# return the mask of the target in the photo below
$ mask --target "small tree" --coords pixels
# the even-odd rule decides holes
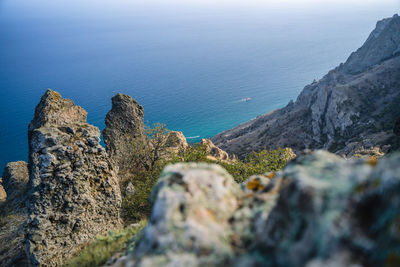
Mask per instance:
[[[170,130],[167,129],[165,124],[158,123],[154,123],[152,128],[147,126],[145,128],[145,132],[149,138],[149,145],[150,153],[148,153],[149,161],[150,165],[150,169],[154,169],[154,168],[158,162],[162,159],[161,156],[166,149],[166,144]]]
[[[136,171],[144,169],[148,171],[153,170],[157,164],[157,162],[161,160],[162,151],[166,150],[166,143],[168,136],[169,131],[164,124],[158,123],[154,123],[153,127],[145,126],[145,132],[147,136],[146,140],[140,139],[132,139],[131,144],[133,153],[130,155],[130,159],[132,168],[131,172],[135,173]]]
[[[132,139],[132,145],[134,153],[131,156],[132,168],[130,172],[130,178],[127,182],[131,182],[135,188],[135,195],[128,195],[123,198],[122,208],[124,217],[129,221],[134,220],[139,220],[148,216],[150,211],[151,206],[148,198],[151,192],[151,190],[160,175],[162,170],[168,162],[162,155],[166,148],[166,142],[168,137],[169,131],[164,124],[159,123],[155,123],[152,127],[148,126],[145,127],[145,132],[148,138],[144,141],[141,139]]]

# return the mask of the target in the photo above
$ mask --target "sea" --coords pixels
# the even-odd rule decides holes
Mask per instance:
[[[156,122],[165,123],[168,129],[182,131],[190,142],[196,142],[254,118],[259,115],[284,106],[291,100],[295,100],[304,86],[324,76],[328,71],[346,60],[350,53],[362,45],[379,20],[399,12],[400,2],[396,0],[313,1],[275,0],[268,1],[208,0],[150,0],[146,1],[124,0],[0,0],[0,177],[6,162],[28,159],[27,128],[42,94],[49,88],[57,91],[88,111],[88,122],[103,130],[105,116],[111,107],[111,97],[119,92],[130,95],[144,107],[146,124],[150,125]]]

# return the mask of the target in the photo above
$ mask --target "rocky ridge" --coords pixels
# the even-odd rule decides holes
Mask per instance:
[[[165,169],[153,191],[153,208],[149,223],[139,236],[135,250],[118,261],[114,266],[305,266],[309,267],[336,266],[396,266],[400,264],[399,249],[400,239],[397,214],[400,210],[400,171],[399,167],[400,153],[393,154],[378,161],[373,158],[366,160],[346,160],[324,151],[318,151],[298,158],[279,173],[252,177],[239,186],[227,172],[216,165],[198,164],[179,164],[170,166]]]
[[[290,147],[297,153],[305,149],[326,149],[337,154],[349,157],[358,156],[364,152],[369,151],[368,155],[374,155],[375,150],[379,154],[394,150],[400,146],[400,140],[396,126],[400,118],[400,17],[396,15],[391,18],[380,21],[363,46],[351,55],[345,63],[331,71],[320,80],[306,86],[300,94],[295,102],[291,102],[284,108],[272,111],[253,120],[221,133],[211,139],[215,144],[226,151],[243,157],[252,151],[256,151],[263,148],[274,149],[278,147]]]
[[[140,142],[151,150],[149,140],[145,134],[143,122],[143,108],[128,95],[118,94],[112,99],[113,109],[107,114],[105,136],[108,152],[100,145],[100,130],[86,122],[87,111],[74,104],[72,100],[62,98],[60,94],[49,89],[42,97],[35,110],[35,115],[28,128],[29,154],[29,165],[25,162],[12,162],[6,165],[1,182],[2,203],[0,209],[3,219],[3,225],[0,244],[11,248],[0,251],[0,265],[60,266],[97,235],[122,226],[120,218],[121,199],[120,188],[124,175],[130,175],[127,158],[136,152],[133,141]],[[188,148],[188,144],[182,132],[168,131],[163,144],[163,156],[168,157]],[[127,195],[135,194],[135,188],[129,183],[125,190]]]

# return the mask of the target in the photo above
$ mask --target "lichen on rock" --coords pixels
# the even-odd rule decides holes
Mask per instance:
[[[207,265],[211,266],[226,261],[234,255],[230,242],[232,233],[229,226],[229,220],[233,211],[237,209],[239,196],[241,192],[239,187],[225,170],[217,165],[199,164],[192,163],[171,165],[166,167],[153,191],[153,209],[148,226],[144,229],[143,237],[138,243],[134,254],[127,258],[121,259],[118,264],[130,263],[139,266],[182,266],[185,262],[191,266]]]
[[[32,265],[59,265],[88,242],[96,235],[120,226],[119,210],[121,205],[121,197],[118,182],[114,168],[105,150],[100,144],[100,132],[98,128],[86,123],[86,113],[82,108],[75,106],[71,100],[64,99],[56,92],[48,90],[42,98],[36,110],[34,118],[29,126],[29,144],[30,150],[29,183],[30,187],[28,207],[29,216],[26,227],[27,247],[30,260]]]
[[[372,163],[366,159],[346,160],[325,151],[317,151],[299,157],[288,165],[283,171],[252,177],[243,183],[241,190],[223,170],[215,165],[195,164],[181,164],[169,166],[164,172],[153,192],[154,206],[149,224],[140,236],[135,251],[117,261],[116,266],[210,266],[309,266],[361,266],[398,266],[400,262],[396,256],[400,249],[400,237],[398,223],[400,208],[400,153],[392,154]]]

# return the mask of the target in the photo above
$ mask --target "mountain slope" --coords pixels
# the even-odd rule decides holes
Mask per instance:
[[[228,152],[243,156],[252,151],[264,148],[273,149],[279,147],[290,147],[297,151],[321,148],[347,156],[352,156],[359,150],[378,148],[386,152],[399,147],[399,137],[393,131],[400,118],[400,18],[397,14],[392,17],[379,21],[375,29],[370,35],[362,47],[352,54],[345,63],[332,70],[320,80],[305,87],[295,102],[290,102],[286,107],[268,113],[234,128],[221,133],[211,139],[214,143]]]

